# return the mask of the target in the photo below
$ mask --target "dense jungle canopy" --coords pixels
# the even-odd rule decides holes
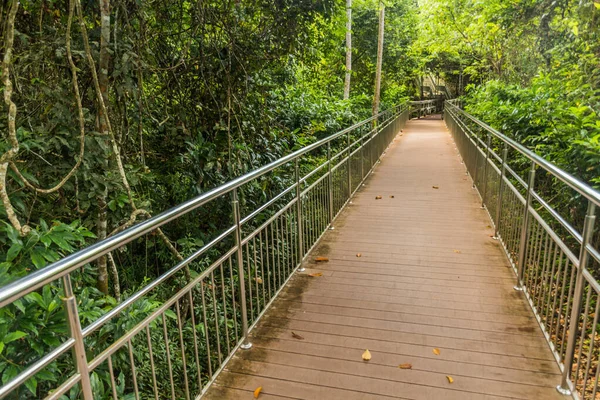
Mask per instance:
[[[376,75],[380,8],[385,7],[380,110],[425,96],[421,88],[424,77],[443,80],[453,95],[462,97],[468,111],[595,187],[600,189],[600,0],[234,0],[0,0],[0,44],[2,103],[0,110],[0,287],[84,247],[372,115]],[[215,205],[173,223],[82,269],[76,277],[82,323],[91,321],[211,239],[231,217],[231,205],[228,199]],[[51,332],[67,330],[57,314],[58,294],[49,288],[14,307],[0,308],[0,381],[7,382],[24,368],[25,360],[35,359],[59,342]],[[127,314],[93,340],[103,342],[161,304],[159,293]],[[257,204],[285,187],[287,177],[276,176],[242,193],[243,204]],[[58,379],[64,367],[58,361],[46,372],[27,382],[18,398],[33,398]],[[348,3],[351,7],[351,68],[346,65]],[[202,271],[201,264],[177,278],[179,285]],[[345,80],[350,94],[344,97]]]

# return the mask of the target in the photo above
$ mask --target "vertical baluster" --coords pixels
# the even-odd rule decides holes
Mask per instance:
[[[556,388],[559,392],[569,396],[571,392],[569,384],[571,380],[571,373],[574,356],[578,328],[581,310],[581,304],[585,281],[584,283],[583,271],[587,266],[589,255],[587,248],[593,234],[593,230],[595,221],[595,206],[590,200],[589,203],[582,234],[582,240],[577,268],[577,275],[571,315],[569,321],[568,342],[564,362],[564,367],[561,384]]]
[[[328,229],[334,230],[333,223],[333,181],[332,168],[331,149],[331,145],[328,141],[327,146],[328,178],[329,202],[329,220],[330,228]]]
[[[133,347],[131,341],[132,340],[128,340],[127,344],[129,356],[129,359],[131,367],[132,378],[134,393],[136,400],[140,400],[139,391],[137,381],[137,376],[133,352]]]
[[[149,355],[153,383],[153,387],[155,400],[159,400],[156,373],[153,353],[153,349],[150,332],[149,326],[146,326],[145,330],[146,332],[147,343]],[[112,377],[112,366],[111,359],[109,356],[109,368]],[[117,400],[116,391],[113,387],[113,396],[115,400]]]
[[[235,227],[235,235],[237,251],[237,257],[239,280],[239,292],[242,321],[242,330],[243,342],[240,347],[243,349],[250,349],[252,345],[249,340],[248,335],[248,322],[246,298],[245,287],[245,279],[244,275],[245,273],[243,265],[243,255],[240,208],[237,193],[237,189],[233,189],[233,203]]]
[[[347,134],[347,174],[348,196],[348,200],[350,199],[352,195],[352,191],[351,164],[351,144],[350,131],[348,131]]]
[[[506,165],[508,153],[508,147],[505,142],[502,155],[502,159],[501,172],[499,184],[498,189],[498,195],[496,209],[496,213],[495,228],[494,239],[499,239],[500,229],[502,214],[504,180],[506,173]]]
[[[180,341],[181,353],[182,365],[185,391],[186,399],[190,400],[190,395],[188,379],[187,372],[187,364],[185,352],[185,347],[183,335],[183,323],[181,319],[181,314],[179,302],[179,298],[175,303],[176,307],[176,312],[178,328]],[[220,353],[220,345],[219,347],[219,359],[220,363],[222,363]],[[213,282],[213,302],[215,301],[214,296],[214,279]],[[217,328],[217,340],[219,343],[219,334]],[[218,317],[215,311],[215,320],[218,321]]]
[[[231,353],[230,338],[228,324],[228,318],[227,305],[225,289],[224,268],[222,262],[219,267],[220,271],[221,283],[221,291],[224,322],[225,330],[225,334],[227,350],[227,354]],[[195,327],[195,321],[194,319],[193,306],[192,308],[192,326]],[[189,299],[191,306],[193,300],[192,295],[190,290],[189,295]],[[193,333],[194,331],[194,340],[196,343],[196,336],[195,329],[194,327]]]
[[[170,383],[171,395],[172,400],[176,400],[175,393],[175,387],[174,383],[172,366],[171,362],[170,347],[168,335],[166,322],[166,318],[164,312],[160,315],[162,316],[163,331],[165,342],[166,353],[167,359],[167,363]],[[209,370],[210,368],[210,349],[208,348]],[[206,336],[208,339],[208,332],[206,329]],[[206,319],[205,321],[205,328],[206,326]],[[210,373],[212,376],[212,371]]]
[[[297,270],[304,273],[305,269],[302,265],[302,261],[304,257],[303,218],[302,196],[300,172],[299,164],[299,160],[297,157],[295,160],[295,169],[296,191],[296,207],[297,245],[297,261],[299,266]],[[329,142],[328,147],[329,149]]]
[[[229,264],[229,273],[231,289],[232,297],[232,302],[233,314],[232,314],[234,325],[234,329],[236,343],[239,337],[238,330],[237,312],[236,299],[235,287],[233,273],[233,264],[231,256],[228,258]],[[204,308],[204,303],[203,306]]]
[[[533,187],[534,189],[536,164],[533,161],[529,173],[529,177],[526,196],[526,201],[524,206],[519,247],[518,269],[517,284],[514,289],[520,291],[524,290],[523,281],[524,265],[527,248],[528,235],[527,235],[529,223],[529,209],[531,202]]]
[[[484,180],[483,185],[482,202],[481,207],[484,208],[486,207],[487,196],[488,180],[488,169],[491,144],[491,133],[487,134],[486,148],[485,161],[484,165],[483,178]]]
[[[210,275],[211,282],[210,285],[211,295],[215,325],[216,349],[217,347],[219,366],[222,364],[223,360],[221,346],[220,332],[219,323],[219,318],[217,310],[217,304],[216,295],[214,273],[214,269]],[[185,367],[185,360],[184,365]],[[178,301],[177,304],[178,307]]]
[[[78,311],[77,302],[73,291],[70,274],[63,276],[63,283],[64,295],[63,302],[71,337],[75,342],[73,348],[73,355],[77,371],[80,375],[80,382],[82,393],[82,397],[86,400],[93,400],[93,395],[90,378],[87,358]]]
[[[195,319],[195,311],[192,290],[188,291],[188,299],[190,306],[190,313],[192,325],[192,329],[194,342],[194,353],[196,365],[197,374],[198,382],[198,389],[201,390],[202,388],[202,373],[199,354],[198,348],[198,344]],[[227,335],[227,339],[228,353],[230,352],[229,337],[229,333],[227,329],[227,310],[225,302],[225,298],[223,272],[223,268],[221,268],[221,273],[223,285],[223,296],[224,302],[223,306],[225,314],[226,329]],[[148,338],[149,340],[149,331],[147,328]],[[152,357],[152,353],[150,349],[150,354]],[[158,394],[155,399],[158,400]]]
[[[112,362],[112,356],[109,356],[107,362],[108,360],[108,365],[111,383],[111,393],[113,397],[113,400],[118,400],[117,394],[116,387],[117,386],[114,378],[114,372]],[[152,370],[153,374],[153,379],[155,391],[155,400],[158,400],[156,385],[156,378],[154,374],[154,369]],[[145,328],[148,329],[148,327]]]

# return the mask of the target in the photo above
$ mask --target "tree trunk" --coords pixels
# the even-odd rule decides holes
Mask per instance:
[[[104,104],[108,107],[108,79],[109,57],[108,48],[110,41],[110,0],[100,0],[101,30],[99,60],[99,69],[98,80],[102,96],[104,100]],[[107,237],[107,190],[97,198],[98,208],[97,231],[98,241]],[[97,267],[98,271],[97,284],[98,289],[108,295],[108,274],[107,257],[103,256],[97,260]],[[108,139],[109,135],[108,120],[108,115],[104,115],[103,108],[98,104],[98,112],[99,130],[108,148],[109,144]],[[107,160],[99,160],[100,163],[107,167]]]
[[[380,95],[381,82],[383,49],[384,33],[385,6],[382,2],[380,2],[379,28],[378,39],[377,62],[376,73],[375,86],[375,90],[373,104],[373,117],[379,113]]]
[[[346,12],[347,16],[346,29],[346,69],[344,91],[344,100],[349,99],[350,91],[351,76],[352,64],[352,35],[351,31],[352,25],[352,0],[346,0]]]

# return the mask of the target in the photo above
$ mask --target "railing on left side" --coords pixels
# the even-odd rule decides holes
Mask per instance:
[[[2,357],[10,353],[11,365],[5,365],[0,398],[22,399],[37,398],[59,399],[80,397],[86,399],[194,398],[203,393],[238,348],[250,348],[249,333],[312,248],[359,188],[408,118],[409,108],[401,105],[316,142],[80,251],[0,288],[0,331],[5,337],[0,339]],[[222,210],[229,216],[205,245],[184,237],[187,243],[197,243],[183,258],[161,268],[159,276],[131,293],[121,302],[88,309],[89,305],[101,300],[92,296],[82,283],[93,262],[106,254],[130,254],[141,238],[151,237],[172,221],[183,221],[182,225],[202,224],[202,218],[192,213],[203,211],[207,213]],[[278,184],[279,191],[261,203],[254,202],[251,193]],[[45,319],[35,326],[18,325],[29,311],[39,312]]]
[[[600,355],[600,286],[596,278],[600,273],[599,236],[593,232],[597,208],[600,204],[600,193],[571,175],[459,108],[455,100],[445,103],[445,120],[466,168],[494,225],[496,238],[500,241],[515,271],[516,277],[515,289],[524,292],[563,373],[562,380],[557,388],[562,393],[576,398],[596,400],[599,393]]]

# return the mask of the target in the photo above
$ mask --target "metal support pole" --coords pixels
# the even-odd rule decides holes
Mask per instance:
[[[350,131],[348,131],[347,136],[347,170],[348,192],[348,199],[349,201],[352,195],[352,190],[351,169],[351,152],[350,143],[351,145]]]
[[[577,332],[579,328],[579,322],[581,311],[582,300],[585,282],[584,283],[583,271],[586,269],[589,257],[589,253],[586,248],[592,238],[595,219],[595,205],[589,200],[582,235],[582,241],[580,249],[579,261],[577,269],[577,274],[576,283],[573,300],[573,304],[569,321],[568,340],[564,361],[564,366],[561,384],[556,388],[561,394],[568,395],[572,394],[570,386],[572,368],[576,346]]]
[[[529,211],[535,179],[535,171],[536,165],[533,161],[531,167],[529,174],[529,177],[526,196],[526,201],[525,205],[521,230],[518,263],[517,285],[513,289],[520,291],[524,290],[523,284],[523,280],[525,256],[527,249],[528,233],[527,233],[529,222]]]
[[[301,187],[299,160],[297,157],[295,160],[295,167],[296,189],[297,222],[298,254],[298,258],[300,265],[298,269],[299,272],[304,272],[305,268],[303,267],[302,263],[304,256],[303,229],[303,214],[302,210]]]
[[[473,150],[475,152],[474,171],[473,182],[473,186],[471,187],[475,188],[476,186],[478,175],[478,163],[479,155],[478,138],[477,134],[473,132],[474,145]],[[469,130],[468,129],[465,123],[465,130]]]
[[[73,292],[70,275],[68,274],[63,277],[64,292],[65,296],[63,300],[64,306],[67,316],[67,320],[71,335],[74,340],[73,355],[77,370],[80,375],[80,383],[82,391],[82,397],[86,400],[94,400],[91,384],[87,357],[78,313],[77,302]]]
[[[502,213],[503,187],[503,183],[506,173],[506,164],[508,153],[508,147],[505,142],[502,157],[501,175],[500,178],[498,192],[498,197],[496,209],[496,215],[495,228],[494,239],[499,239],[499,233],[501,221]]]
[[[364,169],[364,136],[361,132],[360,145],[360,150],[361,170],[361,183],[364,178],[365,178]],[[359,184],[360,186],[360,181]]]
[[[328,176],[328,180],[329,202],[329,221],[330,225],[329,229],[332,230],[334,229],[333,224],[334,215],[333,210],[333,183],[332,168],[331,145],[329,141],[327,144]]]
[[[486,146],[486,154],[484,168],[484,174],[483,178],[484,180],[484,184],[482,198],[482,203],[481,207],[484,208],[486,207],[487,194],[488,178],[488,170],[489,158],[491,143],[491,133],[488,133],[487,137]]]
[[[239,346],[243,349],[250,349],[253,344],[249,342],[248,333],[247,306],[246,302],[245,279],[245,275],[243,263],[242,234],[241,229],[241,219],[239,203],[237,193],[237,189],[233,189],[233,200],[232,202],[234,214],[236,247],[237,249],[237,258],[239,282],[240,289],[239,291],[241,311],[242,321],[242,329],[243,343]]]

